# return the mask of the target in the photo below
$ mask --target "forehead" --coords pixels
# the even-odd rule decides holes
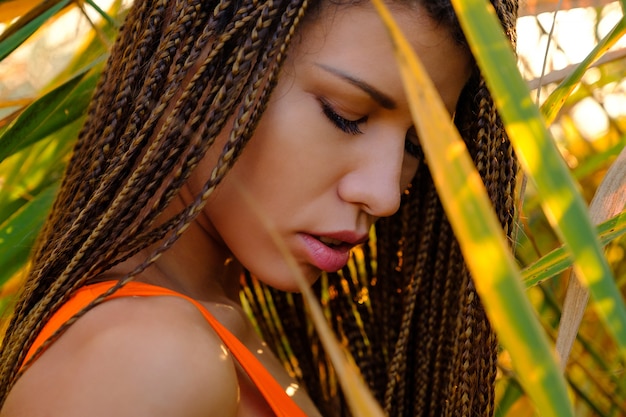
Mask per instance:
[[[338,5],[323,1],[323,7],[303,24],[290,53],[290,58],[295,65],[327,65],[349,73],[353,76],[389,90],[392,95],[399,97],[404,95],[401,84],[393,81],[399,80],[399,73],[395,59],[393,46],[383,22],[369,1],[364,1],[354,5]],[[459,93],[469,76],[471,59],[469,53],[455,41],[448,27],[436,23],[420,5],[405,5],[394,2],[389,5],[396,22],[421,60],[448,107],[452,111]]]

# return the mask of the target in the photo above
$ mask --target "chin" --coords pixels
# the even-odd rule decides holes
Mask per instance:
[[[301,289],[296,280],[293,273],[289,272],[266,277],[258,276],[258,279],[262,282],[278,290],[293,293],[300,293]],[[301,275],[309,286],[313,285],[318,280],[322,273],[319,269],[309,267],[301,268]]]

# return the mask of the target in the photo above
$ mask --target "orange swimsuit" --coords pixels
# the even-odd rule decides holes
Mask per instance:
[[[231,333],[222,325],[199,303],[191,298],[176,292],[160,287],[138,282],[130,282],[110,296],[106,300],[130,296],[174,296],[185,299],[195,305],[225,344],[244,370],[254,383],[274,412],[279,417],[306,417],[306,415],[286,393],[276,380],[250,351]],[[114,285],[114,281],[108,281],[80,288],[75,295],[55,313],[39,334],[29,351],[23,363],[26,363],[41,345],[62,325],[96,298]]]

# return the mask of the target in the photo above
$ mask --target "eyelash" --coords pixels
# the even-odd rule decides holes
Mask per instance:
[[[411,156],[417,159],[421,159],[424,157],[422,149],[420,145],[418,144],[413,143],[409,138],[405,138],[405,151]]]
[[[339,129],[346,133],[353,135],[361,134],[363,133],[360,128],[359,125],[367,121],[369,116],[365,116],[357,120],[349,120],[339,115],[332,107],[329,103],[322,99],[319,99],[324,115]],[[413,157],[419,159],[423,157],[423,153],[420,145],[414,143],[407,137],[405,141],[405,151]]]
[[[359,125],[367,121],[368,117],[366,116],[354,121],[353,120],[349,120],[341,116],[323,99],[319,99],[324,115],[338,128],[344,132],[353,135],[361,134],[363,133],[360,128]]]

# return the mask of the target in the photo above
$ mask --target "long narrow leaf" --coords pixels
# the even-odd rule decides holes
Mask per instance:
[[[72,0],[63,0],[57,2],[51,7],[29,20],[25,24],[19,20],[13,24],[20,27],[13,32],[10,27],[5,31],[5,35],[0,38],[0,61],[8,55],[26,40],[49,19],[69,4]],[[27,19],[26,15],[20,19]]]
[[[29,255],[39,230],[42,225],[47,213],[56,193],[57,186],[55,185],[42,192],[37,198],[26,205],[0,226],[0,252],[2,255],[0,258],[0,287],[23,265]]]
[[[493,94],[514,147],[525,170],[536,185],[546,216],[561,239],[571,251],[575,260],[574,268],[583,283],[588,286],[594,299],[596,308],[617,343],[622,357],[626,359],[626,307],[621,297],[588,215],[586,206],[536,107],[531,100],[525,83],[518,71],[515,57],[502,31],[492,6],[482,0],[452,0],[474,54]]]
[[[97,3],[92,0],[85,0],[88,4],[98,12],[108,24],[115,28],[116,24],[112,17],[101,8],[99,7]]]
[[[517,380],[513,377],[508,377],[506,381],[506,387],[502,396],[494,413],[494,417],[507,417],[509,410],[524,394]]]
[[[543,281],[551,278],[563,272],[573,265],[573,259],[570,252],[566,248],[562,246],[548,253],[535,262],[523,269],[522,274],[523,280],[526,287],[531,287]],[[597,227],[597,231],[601,244],[605,245],[623,235],[626,234],[626,210],[622,213],[602,223]]]
[[[581,163],[574,169],[573,174],[576,179],[581,179],[589,176],[593,173],[599,171],[607,166],[607,161],[610,161],[612,157],[616,157],[626,146],[626,133],[616,143],[592,155]]]
[[[588,68],[601,57],[601,55],[617,42],[626,32],[626,18],[622,18],[610,32],[604,37],[575,69],[572,73],[568,75],[554,91],[549,96],[541,107],[541,111],[548,126],[552,123],[568,97],[577,85]]]
[[[83,122],[82,118],[36,144],[27,148],[7,159],[0,164],[0,177],[4,182],[0,189],[0,224],[44,190],[60,180],[65,169],[65,165]]]
[[[626,208],[626,147],[621,153],[607,172],[598,188],[589,208],[591,220],[595,223],[599,223],[615,216]],[[581,322],[589,297],[589,290],[580,283],[576,273],[573,273],[569,281],[563,307],[556,345],[557,352],[559,355],[561,368],[564,370]]]
[[[71,79],[34,102],[21,113],[0,135],[0,162],[16,152],[44,138],[63,127],[68,125],[84,115],[96,84],[99,71],[86,69]]]
[[[546,337],[537,320],[521,285],[520,275],[479,175],[434,86],[409,45],[400,32],[382,0],[373,0],[375,5],[391,33],[416,128],[440,197],[459,242],[490,320],[517,369],[525,369],[520,375],[523,387],[545,416],[557,417],[572,416],[573,412],[568,400],[565,382],[559,373]]]
[[[38,0],[0,0],[0,23],[10,23],[14,19],[26,13],[26,12],[34,7]]]

